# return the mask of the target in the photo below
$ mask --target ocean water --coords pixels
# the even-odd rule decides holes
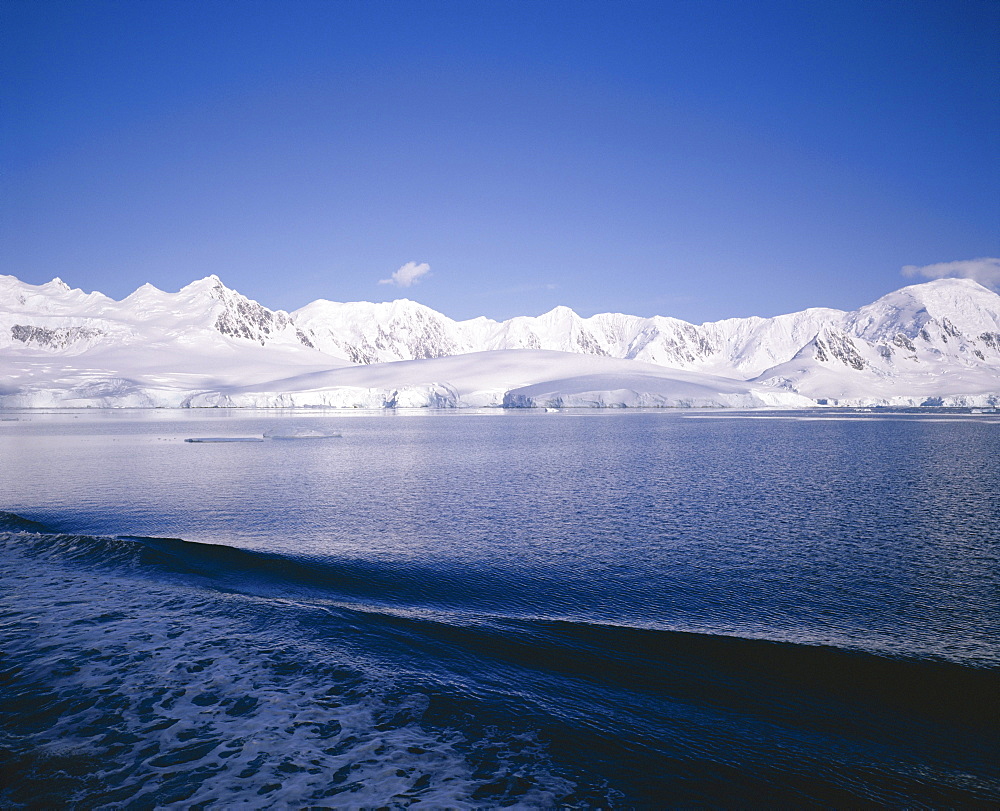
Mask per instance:
[[[488,412],[395,414],[223,411],[3,412],[0,417],[0,807],[418,807],[911,806],[994,806],[1000,802],[1000,415],[949,412]],[[264,441],[184,442],[188,439],[260,439]]]

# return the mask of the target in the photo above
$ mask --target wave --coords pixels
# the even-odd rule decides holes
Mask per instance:
[[[33,521],[12,513],[0,511],[0,531],[23,531],[45,533],[50,533],[51,531],[47,526],[41,523]]]
[[[508,616],[470,611],[413,608],[433,589],[423,572],[412,574],[400,566],[366,562],[317,560],[179,539],[136,536],[107,537],[51,533],[44,525],[9,513],[0,513],[0,530],[14,531],[17,545],[29,554],[89,565],[199,577],[220,590],[237,591],[293,597],[315,596],[339,610],[363,616],[366,621],[409,636],[413,653],[428,646],[469,653],[580,678],[594,678],[632,690],[689,689],[691,674],[699,674],[698,691],[725,690],[736,680],[772,691],[784,689],[833,696],[852,702],[864,699],[909,712],[961,719],[976,726],[985,722],[991,708],[1000,716],[1000,691],[996,691],[996,670],[934,658],[892,656],[832,646],[657,628],[645,628],[575,619]],[[725,674],[719,679],[705,681],[706,673]]]
[[[358,561],[335,563],[277,553],[248,550],[226,545],[189,541],[176,538],[137,536],[98,536],[58,533],[42,524],[11,513],[0,513],[0,531],[20,533],[16,540],[21,549],[34,555],[103,567],[148,567],[150,571],[202,576],[223,585],[235,586],[253,581],[287,588],[306,587],[323,590],[331,593],[376,594],[391,590],[398,594],[406,576],[397,569],[388,569]]]
[[[665,785],[691,804],[738,805],[749,796],[786,804],[797,795],[788,787],[805,779],[802,798],[847,804],[913,798],[978,801],[998,793],[989,775],[1000,703],[994,670],[932,659],[898,658],[836,647],[675,630],[604,624],[581,619],[508,616],[463,610],[415,609],[413,597],[424,574],[370,562],[318,560],[169,538],[62,535],[18,516],[0,513],[0,545],[19,558],[48,560],[74,570],[83,582],[79,594],[93,593],[90,571],[100,571],[99,582],[137,575],[153,582],[159,603],[143,609],[140,587],[128,611],[102,607],[89,626],[74,618],[73,633],[87,635],[80,649],[101,648],[111,627],[121,623],[120,638],[138,639],[162,607],[190,613],[187,630],[176,642],[155,637],[155,646],[176,648],[178,673],[190,650],[221,644],[242,652],[239,665],[223,665],[211,682],[226,683],[228,669],[255,671],[254,656],[270,662],[273,633],[281,639],[280,683],[331,678],[315,665],[334,654],[367,673],[388,672],[401,693],[425,695],[419,722],[432,730],[452,730],[468,741],[489,740],[500,729],[504,748],[538,730],[554,763],[571,764],[577,780],[590,773],[620,787],[633,802],[655,805]],[[174,597],[173,582],[228,595],[208,612],[189,593]],[[226,629],[232,616],[266,630],[249,636]],[[87,603],[56,609],[76,616]],[[247,595],[248,601],[230,599],[233,593]],[[473,790],[489,791],[490,780]],[[525,754],[524,767],[538,758]]]

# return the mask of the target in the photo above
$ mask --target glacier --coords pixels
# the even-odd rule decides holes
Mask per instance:
[[[852,312],[821,308],[771,317],[736,318],[696,325],[674,318],[604,313],[585,318],[562,306],[536,317],[456,321],[419,303],[403,299],[385,303],[316,301],[290,313],[265,307],[209,276],[170,294],[147,284],[120,301],[70,287],[59,279],[37,286],[0,274],[0,408],[83,407],[299,407],[362,408],[766,407],[943,405],[993,407],[1000,405],[1000,296],[970,279],[940,279],[902,288]]]

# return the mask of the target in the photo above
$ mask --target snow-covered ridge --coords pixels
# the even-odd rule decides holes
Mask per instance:
[[[230,289],[213,275],[170,294],[146,284],[121,301],[71,288],[59,279],[38,286],[0,275],[0,405],[190,405],[194,404],[317,405],[668,405],[803,404],[812,401],[851,404],[945,402],[993,405],[1000,401],[1000,296],[968,279],[944,279],[906,287],[853,312],[817,308],[770,318],[741,318],[696,325],[677,319],[606,313],[584,318],[563,306],[536,317],[457,321],[408,299],[384,303],[316,301],[292,313],[270,309]],[[475,355],[469,362],[430,364],[430,360]],[[527,377],[513,373],[517,364],[536,370]]]
[[[804,349],[816,362],[852,370],[893,373],[886,367],[906,358],[918,364],[946,359],[961,366],[1000,365],[1000,297],[971,280],[945,279],[904,288],[854,312],[816,308],[776,317],[731,319],[698,325],[667,317],[643,318],[611,312],[583,318],[564,306],[537,317],[517,317],[500,323],[484,318],[458,322],[415,302],[404,300],[384,304],[316,302],[292,313],[291,317],[319,350],[358,364],[441,357],[479,351],[515,349],[541,349],[643,361],[659,365],[745,380],[755,378],[800,356]],[[919,353],[913,340],[922,340]],[[912,363],[901,371],[914,371]]]

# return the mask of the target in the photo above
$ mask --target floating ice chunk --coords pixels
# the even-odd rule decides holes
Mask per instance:
[[[187,438],[183,441],[190,443],[222,443],[245,442],[262,442],[264,437],[197,437],[193,438]]]
[[[297,428],[289,429],[270,429],[264,432],[263,438],[281,440],[308,439],[315,439],[338,438],[342,436],[340,433],[332,433],[314,429]]]

